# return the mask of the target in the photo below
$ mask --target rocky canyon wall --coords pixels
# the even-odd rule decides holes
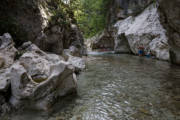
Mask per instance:
[[[175,0],[171,1],[167,0],[159,0],[159,12],[161,16],[161,22],[163,26],[164,26],[167,31],[167,35],[169,39],[168,42],[170,46],[170,55],[172,63],[179,64],[180,64],[180,0]]]
[[[180,11],[180,7],[179,0],[170,1],[166,0],[156,0],[158,1],[150,0],[112,0],[109,6],[108,19],[107,29],[106,27],[105,31],[112,36],[111,39],[114,43],[113,50],[117,53],[129,53],[138,54],[138,48],[142,45],[145,49],[145,54],[151,52],[153,56],[158,59],[172,61],[172,63],[179,64],[180,58],[180,46],[179,48],[180,33],[179,28],[180,24],[179,19]],[[93,43],[92,41],[92,46],[98,44],[98,39]],[[102,47],[105,42],[100,43]]]
[[[16,44],[16,46],[20,46],[23,42],[27,41],[31,41],[34,43],[43,50],[48,52],[52,52],[57,54],[61,54],[63,50],[63,49],[67,49],[72,45],[73,45],[79,48],[82,53],[83,49],[83,37],[81,33],[76,24],[76,20],[73,18],[73,14],[72,11],[68,11],[68,13],[64,13],[63,8],[62,10],[60,6],[58,0],[17,0],[2,0],[4,1],[0,1],[0,33],[2,34],[8,32],[12,35]]]
[[[0,69],[0,116],[4,113],[6,113],[10,111],[14,108],[18,109],[29,108],[41,110],[49,110],[54,103],[60,98],[64,96],[69,94],[76,93],[77,83],[76,74],[85,68],[85,61],[81,57],[85,52],[84,48],[84,44],[83,37],[79,29],[76,24],[76,21],[73,17],[72,11],[68,10],[64,13],[63,9],[59,5],[58,0],[2,0],[0,3]]]

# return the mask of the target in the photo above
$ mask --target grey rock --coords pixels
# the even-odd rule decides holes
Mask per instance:
[[[7,103],[5,97],[4,96],[0,94],[0,116],[4,115],[6,113],[10,112],[11,108],[10,104]]]
[[[180,66],[180,0],[175,0],[171,1],[167,0],[158,0],[159,2],[159,12],[161,16],[161,22],[166,29],[167,31],[167,35],[169,39],[168,42],[170,46],[170,56],[172,63],[179,64]]]
[[[72,56],[70,55],[67,62],[71,64],[75,67],[75,72],[78,72],[84,70],[86,66],[85,60],[83,58],[79,57]]]
[[[83,70],[85,69],[86,65],[85,59],[81,58],[83,57],[73,56],[73,55],[70,50],[71,49],[66,49],[65,51],[64,49],[63,56],[67,62],[69,64],[70,64],[75,67],[74,71],[77,73],[78,73]]]
[[[130,16],[135,16],[142,12],[149,4],[153,2],[153,0],[112,0],[110,4],[111,4],[109,10],[108,18],[108,22],[110,25],[115,23],[113,22],[116,21],[120,19],[124,19]]]
[[[114,49],[115,53],[131,53],[131,51],[127,38],[126,38],[124,33],[120,34],[119,35],[115,37],[115,45]]]
[[[70,46],[69,48],[70,52],[71,55],[74,56],[80,56],[81,54],[79,50],[79,49],[74,46]]]
[[[68,21],[68,24],[60,24],[64,22],[64,20],[60,17],[56,15],[58,14],[54,14],[54,11],[58,11],[57,7],[59,7],[56,0],[36,0],[20,1],[15,1],[7,0],[3,1],[0,1],[0,14],[1,14],[0,18],[2,23],[6,23],[8,22],[8,24],[3,24],[1,28],[6,28],[12,30],[8,27],[15,26],[16,32],[14,30],[13,34],[15,34],[16,38],[14,38],[14,41],[18,47],[22,45],[25,42],[30,41],[35,44],[42,50],[47,52],[51,52],[57,54],[61,54],[63,50],[63,49],[67,49],[72,45],[75,43],[78,43],[79,49],[83,50],[83,37],[80,31],[73,20]],[[2,29],[0,30],[6,32],[6,29]],[[52,13],[51,9],[54,9]],[[6,8],[3,7],[6,6]],[[74,18],[69,18],[72,19]],[[16,23],[15,25],[13,24]]]
[[[14,63],[14,59],[16,55],[17,50],[16,49],[14,46],[14,43],[12,38],[10,34],[8,33],[6,33],[2,36],[0,36],[0,92],[6,92],[8,89],[10,85],[10,78],[9,74],[10,72],[9,67]]]
[[[64,96],[71,93],[76,92],[76,86],[77,88],[76,81],[76,77],[74,73],[74,67],[69,64],[66,62],[64,62],[63,58],[59,57],[58,55],[52,54],[48,54],[42,51],[36,47],[36,49],[31,49],[31,51],[27,51],[21,56],[19,60],[14,63],[11,68],[11,75],[10,73],[11,81],[11,87],[12,95],[10,101],[11,104],[16,108],[26,107],[41,110],[48,110],[58,97]],[[36,45],[32,45],[30,46],[34,46]]]
[[[111,50],[114,48],[114,40],[112,35],[109,33],[112,33],[105,30],[100,34],[98,34],[92,38],[91,39],[90,47],[93,49],[105,49],[103,48]]]
[[[17,50],[14,46],[14,43],[12,38],[10,34],[8,33],[6,33],[2,36],[0,36],[0,69],[9,67],[10,66],[13,64],[15,56],[16,56]]]
[[[13,41],[11,35],[8,33],[4,33],[3,36],[0,36],[0,49],[3,49],[7,47],[11,44],[13,44]]]
[[[7,91],[10,86],[10,70],[8,69],[4,69],[0,70],[0,92],[7,92]]]
[[[145,49],[145,54],[147,54],[150,50],[156,58],[163,60],[168,60],[170,59],[169,54],[169,49],[168,38],[166,35],[166,31],[160,22],[160,18],[156,7],[153,4],[148,7],[140,14],[138,16],[134,17],[131,16],[123,20],[118,21],[115,25],[118,29],[118,30],[117,34],[120,35],[124,33],[126,38],[127,39],[132,52],[135,54],[139,53],[138,52],[138,48],[139,46],[143,46]]]

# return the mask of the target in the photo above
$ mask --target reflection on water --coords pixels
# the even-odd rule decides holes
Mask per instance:
[[[74,97],[68,97],[54,106],[53,112],[48,115],[45,113],[40,114],[36,112],[23,112],[11,116],[11,120],[180,120],[180,67],[175,66],[170,64],[166,62],[149,59],[141,57],[126,55],[108,55],[104,56],[94,56],[88,57],[88,61],[87,70],[82,73],[79,77],[78,86],[78,96]]]

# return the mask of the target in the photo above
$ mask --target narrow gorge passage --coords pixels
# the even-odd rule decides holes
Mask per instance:
[[[13,120],[79,120],[180,120],[180,96],[178,96],[180,93],[179,83],[180,75],[180,68],[167,62],[151,59],[129,55],[112,55],[110,54],[108,55],[89,56],[87,59],[87,70],[82,73],[78,78],[78,96],[74,99],[71,97],[66,98],[64,102],[56,104],[54,112],[49,115],[45,114],[41,114],[36,112],[25,112],[22,114],[17,114],[12,116]]]
[[[1,0],[0,3],[0,120],[180,120],[180,0],[82,0]]]

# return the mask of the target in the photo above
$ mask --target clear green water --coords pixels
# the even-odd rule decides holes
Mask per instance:
[[[42,113],[35,111],[23,111],[15,113],[12,115],[8,116],[10,120],[180,120],[180,67],[175,66],[163,61],[160,61],[146,58],[128,55],[108,55],[104,56],[91,56],[87,58],[87,70],[82,73],[79,77],[78,84],[78,96],[71,96],[64,98],[64,100],[60,102],[55,105],[53,110],[49,113]]]

